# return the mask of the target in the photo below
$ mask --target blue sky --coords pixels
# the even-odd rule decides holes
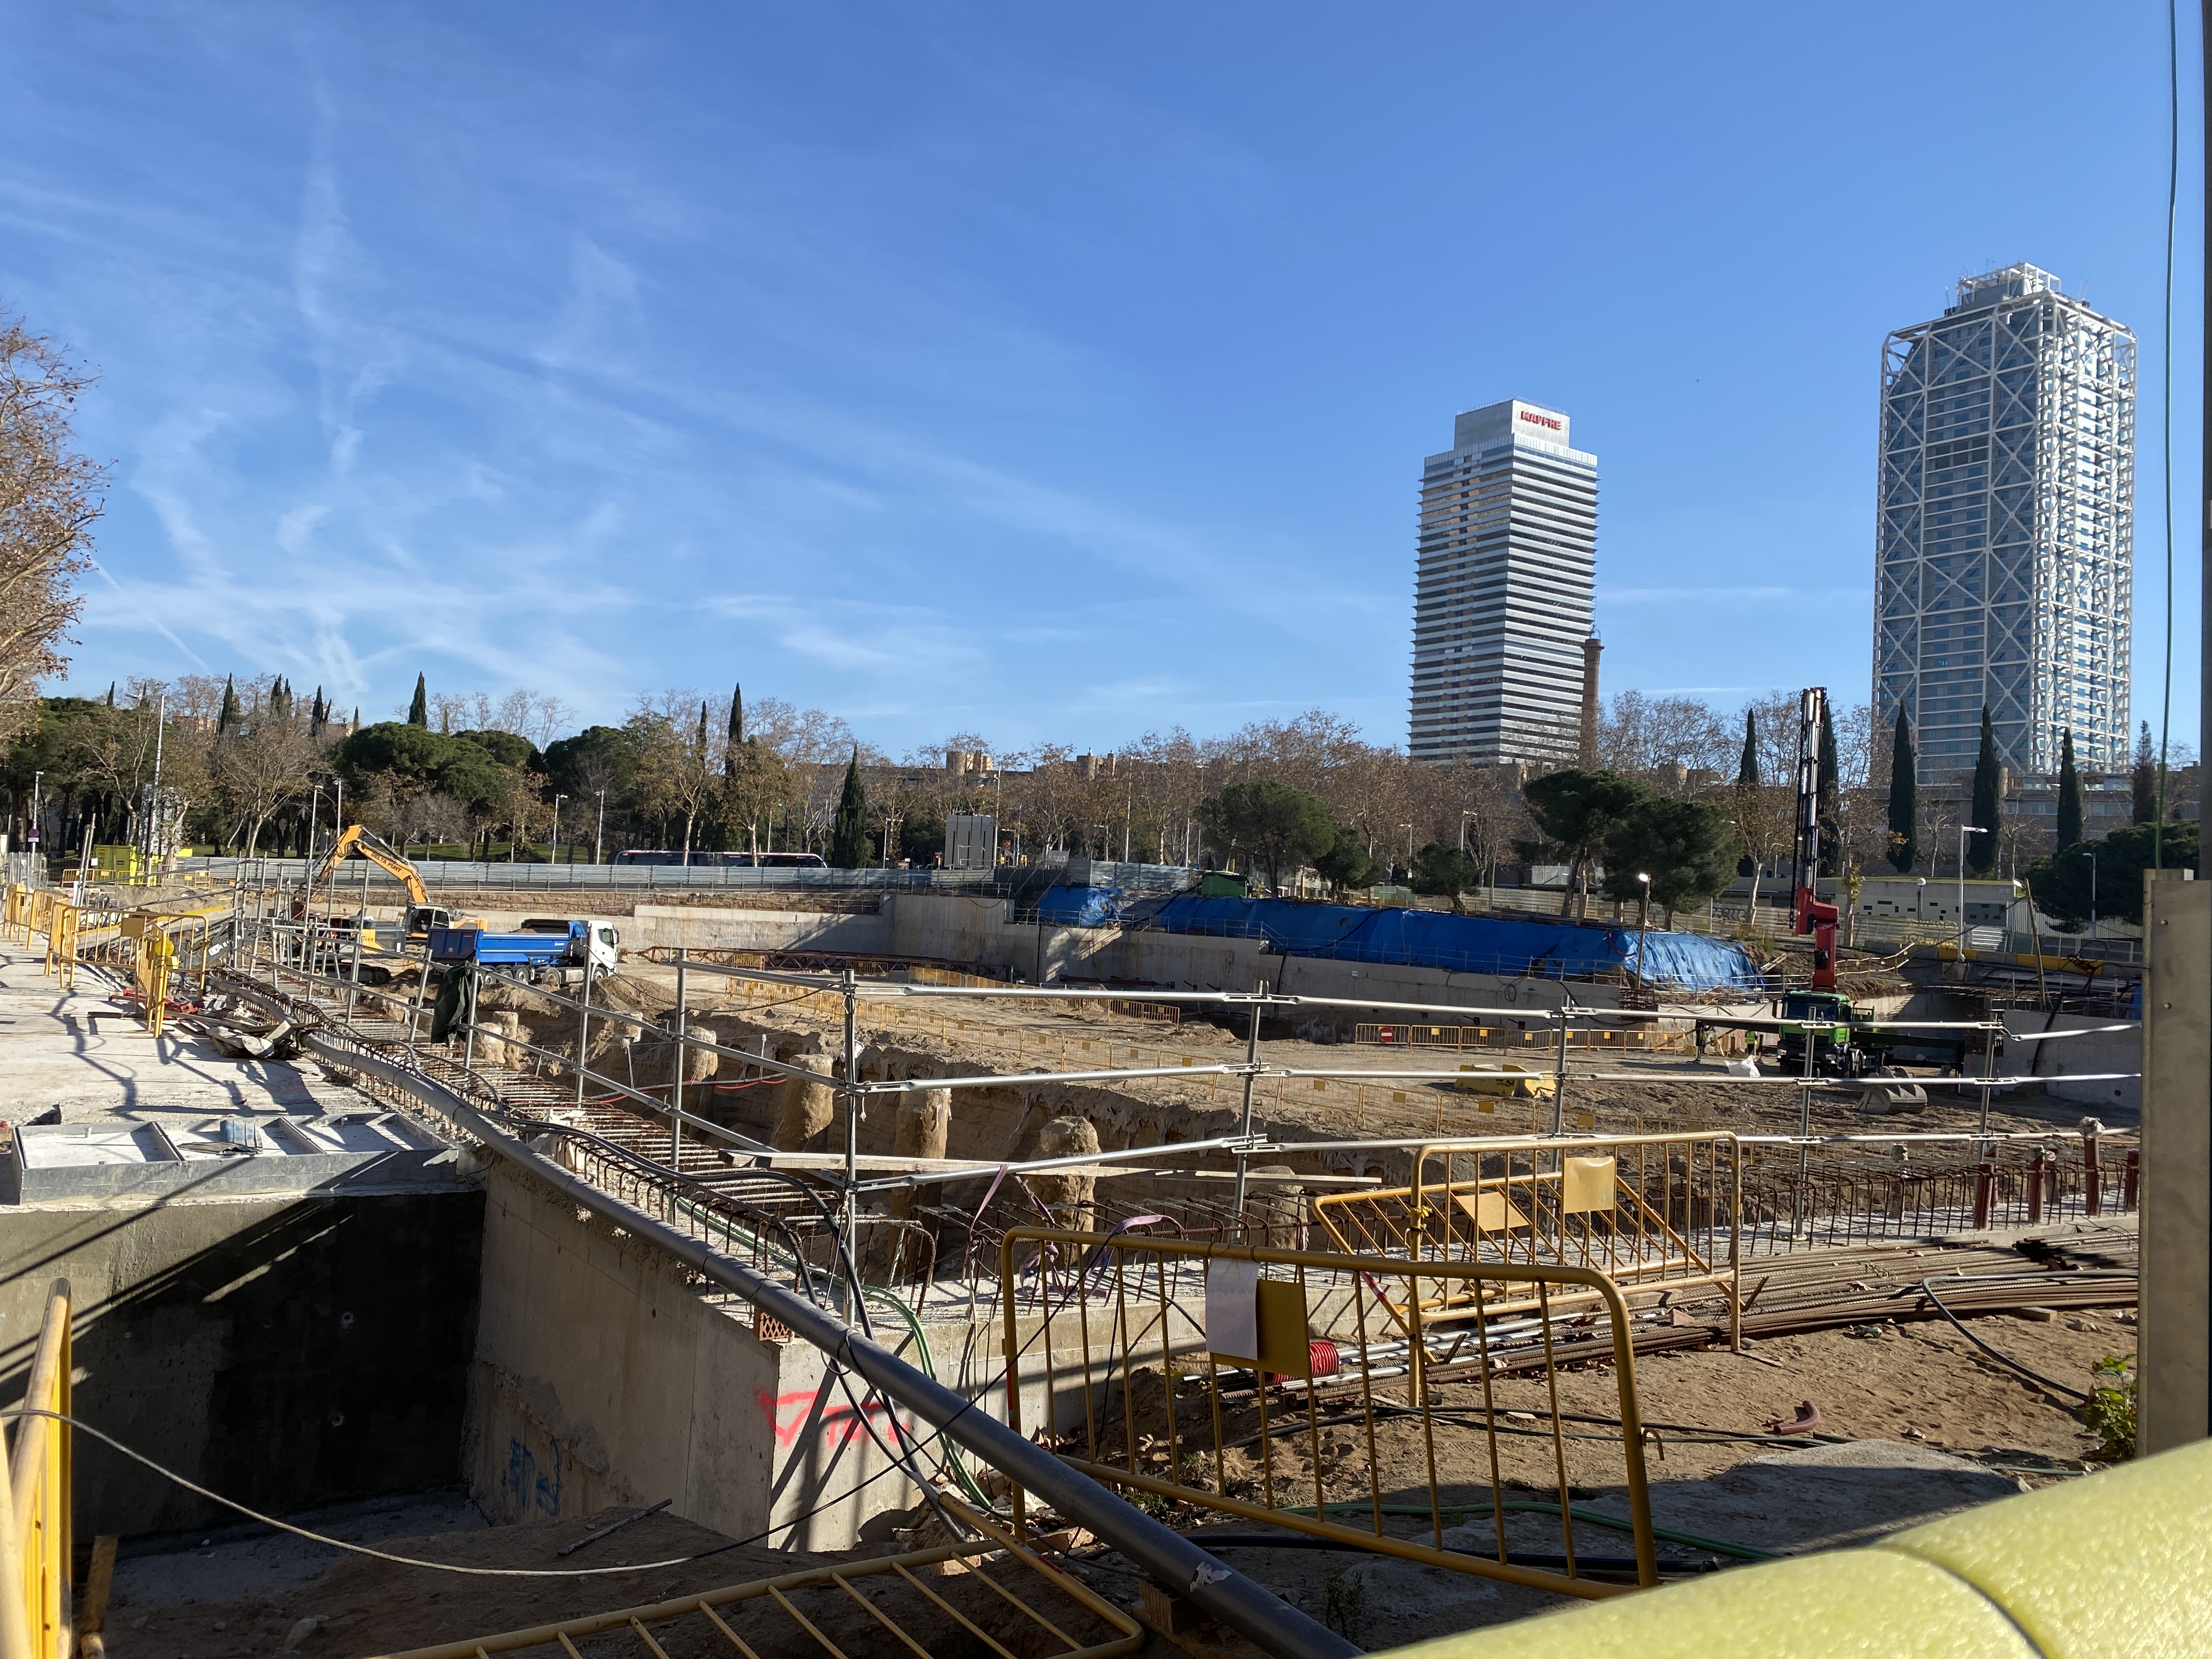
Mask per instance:
[[[2136,329],[2142,343],[2136,708],[2155,720],[2162,599],[2158,403],[2166,149],[2164,11],[2117,5],[1340,7],[10,5],[0,74],[0,303],[68,341],[103,373],[82,426],[115,476],[72,682],[81,690],[133,673],[280,672],[379,717],[404,702],[419,668],[441,690],[533,688],[612,720],[642,690],[729,685],[835,710],[892,752],[967,729],[1007,750],[1048,739],[1093,747],[1178,723],[1204,734],[1319,705],[1403,744],[1417,476],[1461,409],[1516,396],[1566,410],[1602,468],[1599,609],[1609,690],[1694,690],[1723,702],[1817,678],[1856,702],[1869,681],[1876,358],[1886,330],[1936,314],[1959,275],[2027,259]],[[2176,453],[2186,503],[2195,490],[2198,186],[2185,158]],[[2195,740],[2195,586],[2180,594],[2175,736]]]

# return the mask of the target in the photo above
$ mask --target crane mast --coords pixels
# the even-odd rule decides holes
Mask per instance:
[[[1800,935],[1813,935],[1814,946],[1810,989],[1833,990],[1837,984],[1834,958],[1838,907],[1819,900],[1817,890],[1820,855],[1820,753],[1821,735],[1828,716],[1826,688],[1810,688],[1802,692],[1795,848],[1793,928]]]

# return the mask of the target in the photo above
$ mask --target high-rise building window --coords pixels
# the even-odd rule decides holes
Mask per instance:
[[[1586,641],[1593,619],[1597,489],[1596,458],[1571,447],[1568,416],[1533,404],[1510,400],[1456,416],[1453,450],[1427,458],[1420,489],[1408,751],[1416,761],[1571,761],[1577,757]]]

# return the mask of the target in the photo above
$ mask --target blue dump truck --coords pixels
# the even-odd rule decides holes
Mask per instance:
[[[618,932],[611,923],[598,919],[534,918],[525,920],[518,932],[495,933],[477,927],[432,927],[428,933],[430,961],[441,963],[475,963],[489,967],[523,970],[533,982],[581,982],[587,962],[595,970],[594,978],[615,972],[618,963]]]

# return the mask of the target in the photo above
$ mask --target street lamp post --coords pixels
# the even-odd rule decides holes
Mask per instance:
[[[598,818],[594,843],[594,865],[602,864],[605,803],[605,791],[602,789],[597,792],[599,804]]]
[[[2097,896],[2096,892],[2097,868],[2095,855],[2094,850],[2085,850],[2079,854],[2090,862],[2090,903],[2091,939],[2094,942],[2098,938]]]
[[[1650,878],[1648,873],[1638,872],[1637,878],[1640,885],[1638,945],[1636,972],[1638,987],[1640,990],[1645,983],[1644,955],[1650,900]]]
[[[1959,830],[1959,852],[1957,873],[1958,916],[1958,946],[1962,962],[1967,936],[1964,889],[1965,852],[1966,836],[1971,834],[1990,834],[1986,828],[1961,824]]]
[[[42,800],[41,793],[42,771],[34,771],[33,792],[30,822],[27,838],[30,850],[34,855],[39,853],[41,842],[40,824]]]
[[[1926,878],[1917,878],[1916,888],[1916,927],[1924,934],[1924,891],[1928,884]]]
[[[556,793],[553,806],[551,839],[549,847],[549,863],[557,863],[559,816],[561,805],[567,798],[565,793]]]
[[[1407,834],[1407,857],[1406,867],[1407,881],[1411,881],[1413,860],[1413,844],[1414,825],[1411,823],[1401,823],[1398,827],[1405,829]]]

